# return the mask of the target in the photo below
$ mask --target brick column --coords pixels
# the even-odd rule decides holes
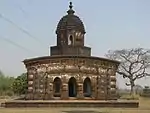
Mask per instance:
[[[33,92],[33,98],[34,100],[38,100],[40,96],[40,86],[39,88],[40,84],[40,77],[38,76],[40,76],[37,72],[35,76],[34,74],[34,79]]]
[[[110,99],[115,100],[117,99],[116,86],[116,80],[115,76],[110,76]]]
[[[51,99],[53,98],[53,83],[51,83],[50,82],[49,87],[48,96],[49,94],[48,98]]]
[[[91,93],[91,98],[94,99],[96,98],[96,93],[97,89],[96,78],[92,78],[91,81],[91,91],[92,95]]]
[[[69,98],[68,95],[68,84],[66,83],[62,83],[61,98],[61,99],[66,100]]]
[[[28,87],[28,88],[25,98],[27,100],[33,100],[33,87]]]
[[[62,76],[62,80],[61,78],[62,82],[61,93],[61,98],[62,100],[66,100],[69,99],[68,88],[68,75],[64,74]]]
[[[47,88],[47,98],[48,100],[52,100],[53,98],[53,78],[49,75],[48,75]]]
[[[105,81],[105,75],[100,75],[102,76],[97,75],[99,76],[97,79],[97,84],[95,85],[97,85],[96,89],[97,87],[96,94],[97,92],[96,96],[97,94],[96,99],[100,100],[104,100],[106,95],[105,92],[106,92],[105,89],[106,86]]]
[[[34,80],[33,82],[34,76],[31,72],[31,74],[27,73],[28,87],[25,98],[27,99],[25,100],[32,100],[33,98],[33,86]]]
[[[83,99],[84,98],[83,91],[83,83],[77,83],[77,99]]]

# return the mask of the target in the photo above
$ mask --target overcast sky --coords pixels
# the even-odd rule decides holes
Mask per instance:
[[[0,0],[0,63],[0,69],[7,75],[13,76],[17,76],[26,71],[22,61],[27,58],[42,56],[45,56],[49,54],[49,46],[56,44],[56,36],[55,31],[57,24],[61,17],[65,15],[68,8],[68,0]],[[81,19],[84,23],[86,30],[86,46],[92,47],[92,56],[98,56],[103,57],[106,52],[110,49],[119,49],[126,48],[139,47],[150,48],[150,0],[93,0],[72,0],[76,13]],[[140,84],[143,85],[150,85],[150,79],[146,78],[137,82]],[[120,76],[118,83],[120,87],[125,87],[123,81]]]

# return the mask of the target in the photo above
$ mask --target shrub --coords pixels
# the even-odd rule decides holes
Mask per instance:
[[[7,90],[6,95],[11,97],[12,96],[14,95],[13,91],[8,91]]]

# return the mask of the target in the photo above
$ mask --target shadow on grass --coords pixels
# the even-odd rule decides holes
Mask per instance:
[[[62,113],[106,113],[108,112],[104,112],[92,111],[80,110],[74,110],[70,111],[62,111]]]

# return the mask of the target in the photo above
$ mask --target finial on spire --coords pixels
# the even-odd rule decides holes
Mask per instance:
[[[73,7],[72,2],[69,2],[69,7],[70,9],[66,12],[69,14],[74,14],[76,12],[72,9]]]
[[[72,6],[72,2],[70,2],[69,8],[72,9],[73,5]]]

